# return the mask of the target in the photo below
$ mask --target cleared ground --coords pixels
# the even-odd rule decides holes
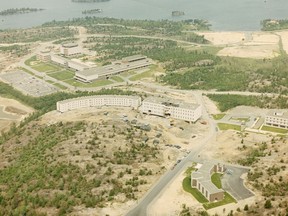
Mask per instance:
[[[206,33],[199,33],[202,35],[214,45],[221,46],[226,46],[216,54],[222,56],[226,56],[246,58],[264,59],[265,58],[273,58],[279,55],[280,51],[279,50],[279,41],[280,37],[274,33],[262,32],[245,32],[247,33],[239,32],[210,32]],[[284,41],[286,41],[285,36],[287,34],[283,33],[278,35],[283,36]]]

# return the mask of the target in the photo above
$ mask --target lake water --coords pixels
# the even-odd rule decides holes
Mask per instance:
[[[110,0],[109,2],[93,3],[74,3],[68,0],[0,0],[0,10],[12,8],[30,7],[35,8],[42,8],[46,10],[36,13],[8,16],[0,16],[0,29],[13,28],[25,28],[40,25],[46,22],[54,20],[67,20],[76,17],[84,17],[82,10],[101,8],[104,12],[100,14],[94,14],[94,16],[134,19],[154,19],[152,20],[167,19],[175,20],[184,19],[195,19],[195,18],[208,20],[212,25],[212,30],[228,30],[235,31],[239,30],[243,31],[256,30],[260,30],[260,21],[267,18],[278,19],[283,19],[288,18],[288,0]],[[174,10],[184,11],[185,15],[181,17],[172,17],[170,13]]]

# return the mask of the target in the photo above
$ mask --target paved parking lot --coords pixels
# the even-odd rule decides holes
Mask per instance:
[[[16,72],[11,72],[3,74],[0,75],[0,78],[9,83],[15,88],[20,91],[26,94],[36,97],[38,97],[54,93],[58,91],[60,89],[48,83],[23,71],[14,71]]]
[[[229,165],[225,165],[227,169],[227,170],[222,179],[222,188],[226,191],[230,193],[233,197],[239,201],[240,200],[241,200],[254,196],[254,195],[251,191],[246,188],[241,177],[242,175],[243,174],[248,172],[248,169],[244,168],[236,167]]]

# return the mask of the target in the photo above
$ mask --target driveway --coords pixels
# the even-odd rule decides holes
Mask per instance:
[[[255,195],[249,190],[245,187],[244,183],[242,177],[241,179],[242,174],[246,173],[250,170],[246,168],[242,168],[229,165],[226,165],[227,169],[227,170],[222,179],[222,188],[226,191],[230,193],[233,197],[239,201],[240,200],[246,199],[253,196]]]

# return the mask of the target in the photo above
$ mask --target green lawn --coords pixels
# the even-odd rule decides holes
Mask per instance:
[[[218,123],[217,126],[218,126],[220,130],[226,130],[230,129],[234,130],[241,131],[241,126],[240,125],[236,125],[223,123]]]
[[[135,75],[130,78],[129,79],[129,80],[134,81],[140,80],[144,78],[151,77],[152,77],[154,73],[156,68],[158,67],[156,66],[151,66],[150,65],[149,70],[146,71]]]
[[[33,65],[30,63],[37,61],[37,60],[36,56],[34,56],[28,59],[24,62],[26,64],[24,65],[31,66]]]
[[[128,71],[121,73],[121,76],[126,77],[131,76],[136,74],[136,72],[132,70],[131,70],[129,71]]]
[[[191,177],[191,174],[194,170],[195,172],[195,170],[194,166],[190,166],[192,167],[188,167],[186,171],[185,170],[185,175],[186,173],[187,177]]]
[[[98,80],[91,83],[84,83],[77,81],[73,79],[69,79],[71,80],[67,80],[63,81],[73,86],[78,87],[88,88],[97,87],[113,84],[113,82],[109,80]]]
[[[190,176],[194,169],[193,167],[189,167],[186,171],[185,174],[186,172],[187,177],[184,178],[182,184],[184,190],[189,193],[192,194],[197,201],[203,204],[203,206],[206,210],[220,206],[225,205],[229,203],[237,203],[237,202],[229,193],[225,192],[224,195],[224,199],[220,201],[216,202],[209,202],[205,197],[205,196],[200,193],[196,188],[192,188],[191,185],[191,178]],[[215,184],[217,188],[221,189],[222,187],[221,180],[222,174],[220,173],[214,173],[211,177],[211,181]]]
[[[111,79],[117,82],[124,82],[124,81],[121,77],[117,76],[113,76],[109,79]]]
[[[58,67],[50,64],[41,63],[33,66],[30,67],[40,72],[52,72],[56,71],[55,72],[60,70],[62,69]]]
[[[221,179],[222,175],[221,173],[215,173],[211,176],[211,180],[214,185],[218,188],[221,189],[222,187]]]
[[[209,201],[196,189],[191,187],[191,177],[185,177],[182,183],[183,189],[187,192],[193,195],[197,201],[201,203],[205,203]]]
[[[49,76],[54,78],[58,80],[59,80],[63,81],[61,80],[72,79],[74,77],[74,73],[70,71],[66,70],[64,71],[52,73],[46,74],[49,75]]]
[[[212,115],[214,119],[215,120],[219,120],[223,118],[226,114],[224,113],[220,113],[222,114],[216,114]]]
[[[229,193],[225,192],[224,195],[224,199],[220,201],[216,202],[208,203],[204,203],[203,206],[206,210],[220,206],[225,205],[231,203],[237,203],[237,202]]]
[[[285,134],[288,133],[288,130],[287,129],[272,127],[264,125],[263,125],[261,129],[262,130],[268,131],[272,132]]]
[[[67,87],[62,85],[58,83],[54,83],[53,85],[63,90],[67,89]]]
[[[247,122],[251,119],[249,118],[242,117],[244,118],[242,118],[238,117],[240,118],[234,117],[232,117],[231,120],[241,121],[242,123],[242,121]]]

